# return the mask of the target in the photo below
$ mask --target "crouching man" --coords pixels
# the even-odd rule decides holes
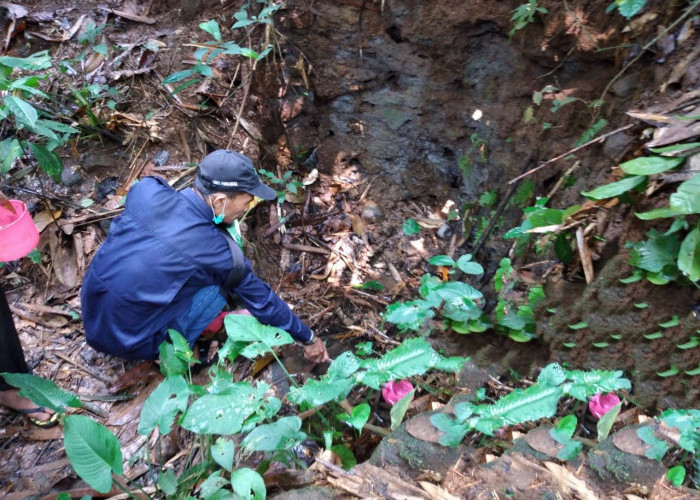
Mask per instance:
[[[234,293],[240,304],[262,323],[283,329],[304,346],[306,358],[316,363],[329,359],[324,344],[290,309],[270,287],[253,273],[251,265],[225,229],[246,213],[255,196],[265,200],[275,200],[276,193],[260,181],[249,158],[234,151],[218,150],[206,156],[199,165],[193,188],[177,192],[159,177],[145,177],[129,191],[123,214],[113,221],[109,234],[87,270],[81,292],[82,311],[87,343],[97,350],[127,359],[157,359],[159,346],[166,338],[168,328],[178,330],[192,346],[209,324],[218,317],[227,303],[227,297]]]

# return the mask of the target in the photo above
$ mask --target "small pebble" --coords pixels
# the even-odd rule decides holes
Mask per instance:
[[[367,202],[362,211],[362,215],[366,223],[371,224],[376,223],[380,221],[384,218],[384,214],[382,210],[375,202],[370,201]]]
[[[448,239],[452,236],[453,232],[452,228],[446,223],[443,223],[440,227],[437,232],[437,236],[442,239]]]
[[[156,167],[160,167],[166,165],[169,159],[169,152],[166,150],[160,150],[154,154],[153,162]]]

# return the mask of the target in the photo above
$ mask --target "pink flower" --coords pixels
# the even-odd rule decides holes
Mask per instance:
[[[613,393],[602,395],[599,393],[590,398],[589,403],[589,409],[592,415],[599,419],[614,407],[620,403],[619,397]]]
[[[394,405],[407,394],[413,390],[414,388],[410,381],[404,379],[399,381],[390,381],[383,386],[382,391],[382,396],[387,403],[392,406]]]

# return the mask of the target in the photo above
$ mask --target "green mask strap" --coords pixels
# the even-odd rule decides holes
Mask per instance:
[[[224,205],[222,208],[222,212],[218,215],[214,215],[212,219],[213,223],[217,225],[222,223],[224,218],[224,213],[226,202],[227,201],[225,198]],[[211,200],[211,196],[209,197],[210,205],[211,207],[213,212],[215,212]]]

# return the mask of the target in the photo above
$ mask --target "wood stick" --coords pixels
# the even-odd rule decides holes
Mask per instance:
[[[530,170],[508,181],[509,185],[540,170],[549,164],[554,162],[589,146],[595,143],[601,142],[608,137],[633,127],[636,124],[629,124],[591,140],[567,152],[549,160]]]
[[[320,248],[304,245],[288,243],[284,243],[281,245],[285,248],[292,250],[304,252],[328,255],[332,252],[323,248]]]

